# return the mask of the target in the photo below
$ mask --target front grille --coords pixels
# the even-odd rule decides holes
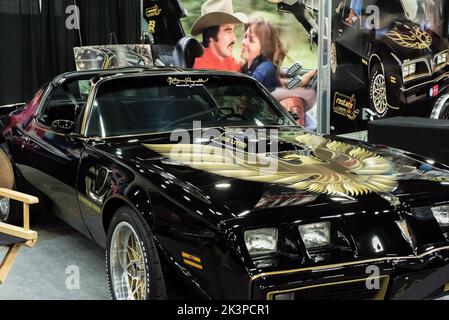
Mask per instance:
[[[371,300],[375,298],[379,290],[368,290],[364,282],[359,282],[325,287],[321,287],[300,291],[295,294],[295,300],[315,300],[319,299],[328,300],[349,300],[353,299],[364,300]]]
[[[322,284],[307,287],[299,288],[287,291],[273,292],[268,294],[268,299],[281,299],[284,294],[293,294],[293,299],[296,300],[384,300],[387,289],[389,280],[389,276],[384,276],[379,278],[378,277],[380,285],[378,289],[368,289],[366,285],[366,279],[362,279]]]

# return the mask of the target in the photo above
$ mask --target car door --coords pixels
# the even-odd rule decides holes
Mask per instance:
[[[28,182],[51,200],[51,211],[63,220],[87,236],[91,237],[81,216],[76,189],[77,173],[81,154],[83,149],[83,143],[79,141],[73,141],[55,125],[62,123],[66,125],[76,121],[76,115],[83,106],[87,97],[87,92],[83,92],[82,87],[86,82],[77,80],[61,81],[47,94],[47,98],[43,101],[34,117],[27,123],[17,127],[13,132],[14,136],[11,151],[21,173]]]

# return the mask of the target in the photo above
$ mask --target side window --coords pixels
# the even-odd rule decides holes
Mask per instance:
[[[54,90],[51,97],[50,97],[40,113],[38,119],[40,123],[48,127],[51,127],[54,121],[61,120],[66,120],[75,122],[78,115],[87,100],[89,89],[89,80],[78,80],[68,83],[64,83]]]

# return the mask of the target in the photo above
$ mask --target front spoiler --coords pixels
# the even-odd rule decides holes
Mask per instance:
[[[258,300],[275,299],[277,294],[295,294],[295,298],[303,297],[307,290],[327,290],[333,288],[337,292],[339,287],[359,285],[352,293],[348,293],[348,299],[361,299],[369,297],[371,299],[390,299],[398,297],[398,292],[391,292],[399,288],[394,282],[405,275],[420,273],[433,272],[449,264],[449,246],[429,250],[421,255],[401,257],[387,257],[336,264],[311,267],[289,270],[283,270],[261,273],[252,276],[250,298]],[[446,283],[441,283],[441,292],[435,292],[434,297],[441,296],[449,287]],[[380,283],[378,288],[369,289],[365,284],[372,281]],[[404,283],[399,289],[410,288],[414,283]],[[369,290],[378,290],[371,293],[359,291],[365,288]],[[331,295],[326,295],[324,299],[333,299]],[[312,294],[313,299],[321,299]],[[343,298],[336,295],[335,299]]]
[[[426,99],[437,99],[440,95],[448,90],[449,84],[449,71],[440,75],[434,79],[427,81],[408,87],[401,87],[399,94],[399,99],[402,104],[411,104],[416,103],[422,101]],[[430,96],[430,92],[432,88],[437,85],[439,86],[439,94],[435,96]]]

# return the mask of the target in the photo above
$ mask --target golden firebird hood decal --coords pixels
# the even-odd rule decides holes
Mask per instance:
[[[149,144],[145,146],[165,157],[193,168],[226,177],[251,181],[277,184],[303,191],[335,195],[347,195],[354,196],[368,194],[372,192],[385,193],[394,191],[397,186],[397,180],[391,163],[382,157],[365,149],[319,136],[309,134],[281,135],[279,139],[308,149],[308,152],[298,151],[293,151],[277,153],[250,154],[246,153],[243,157],[238,156],[231,150],[209,145],[173,144]],[[257,157],[257,161],[249,160],[250,156]]]
[[[395,30],[392,30],[387,33],[386,32],[386,36],[402,47],[414,49],[426,49],[430,47],[432,43],[432,38],[430,34],[425,31],[421,30],[420,28],[415,26],[409,30],[408,34],[402,33]]]

